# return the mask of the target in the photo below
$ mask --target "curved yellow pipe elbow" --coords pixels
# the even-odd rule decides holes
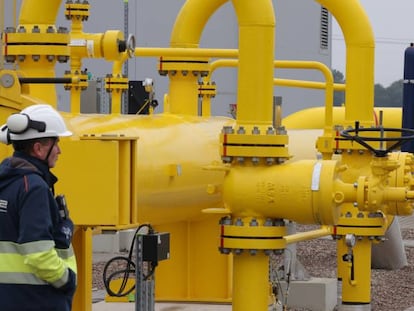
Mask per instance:
[[[198,47],[202,32],[208,20],[215,11],[222,5],[229,0],[211,0],[207,1],[201,0],[188,0],[182,7],[177,17],[172,30],[170,42],[171,47]]]
[[[374,58],[375,40],[371,25],[367,16],[363,8],[358,0],[337,1],[323,0],[315,0],[328,9],[336,19],[343,32],[346,46],[346,97],[345,101],[346,111],[345,116],[347,123],[352,123],[358,119],[361,123],[372,124],[372,113],[374,105]]]

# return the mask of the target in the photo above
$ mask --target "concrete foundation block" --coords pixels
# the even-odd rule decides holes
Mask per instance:
[[[119,233],[117,232],[115,233],[102,234],[94,235],[93,238],[93,252],[106,253],[118,253],[120,248],[119,243]]]
[[[332,278],[311,278],[306,281],[291,281],[290,283],[287,301],[287,305],[292,308],[305,308],[314,311],[334,311],[337,304],[337,280]],[[286,295],[286,281],[280,281],[283,292],[283,295]],[[284,296],[279,295],[278,299],[283,301]]]

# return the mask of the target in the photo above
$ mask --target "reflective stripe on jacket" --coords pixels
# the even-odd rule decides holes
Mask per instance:
[[[0,283],[7,283],[30,284],[37,285],[49,283],[58,288],[67,283],[68,279],[68,266],[76,273],[76,262],[72,247],[65,249],[55,249],[53,241],[37,241],[21,244],[10,242],[0,241]]]

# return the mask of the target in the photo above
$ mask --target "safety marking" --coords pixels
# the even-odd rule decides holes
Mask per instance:
[[[313,169],[312,178],[311,190],[314,191],[319,191],[320,177],[321,173],[322,163],[320,162],[316,162]]]

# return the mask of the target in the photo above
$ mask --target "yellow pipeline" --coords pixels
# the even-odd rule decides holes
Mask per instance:
[[[61,0],[23,0],[20,13],[19,22],[21,24],[29,24],[33,25],[40,24],[46,24],[55,25],[57,15],[59,8],[61,4]]]
[[[275,24],[274,9],[271,1],[239,1],[233,0],[233,5],[235,9],[238,20],[239,28],[239,64],[237,101],[238,105],[237,110],[237,123],[245,125],[272,125],[273,78],[273,66],[274,52]]]
[[[123,62],[124,58],[123,53],[119,52],[118,47],[119,40],[124,40],[123,32],[117,31],[108,31],[104,33],[92,34],[83,32],[83,21],[80,17],[71,18],[72,23],[71,36],[71,59],[70,63],[71,73],[72,76],[80,76],[82,69],[82,58],[103,58],[108,61]],[[71,111],[75,113],[80,113],[80,99],[82,88],[72,84],[71,91]],[[116,113],[120,112],[121,100],[121,92],[118,90],[112,94],[113,98],[114,108]],[[114,69],[116,72],[118,65],[114,64]],[[114,79],[119,77],[115,74],[113,75]]]
[[[37,25],[42,30],[46,29],[50,25],[54,26],[61,1],[59,0],[23,0],[19,17],[19,26],[24,26],[28,32],[32,31],[33,26]],[[26,77],[55,77],[55,62],[49,62],[42,56],[39,61],[34,61],[31,56],[19,63],[19,67]],[[30,88],[30,95],[36,98],[40,98],[52,105],[56,105],[56,87],[52,84],[45,84],[43,85],[37,85],[36,87]]]
[[[330,226],[320,226],[322,227],[318,229],[305,232],[301,232],[285,236],[284,238],[287,244],[298,243],[296,242],[306,241],[317,238],[327,236],[332,234],[332,227]]]
[[[336,193],[336,186],[342,186],[333,182],[337,179],[337,161],[327,161],[319,162],[311,160],[304,160],[278,166],[268,167],[234,167],[227,173],[223,187],[223,199],[226,207],[229,207],[234,215],[244,217],[250,216],[255,217],[262,216],[287,219],[306,224],[318,223],[323,224],[336,224],[339,213],[334,204],[332,194]],[[345,198],[346,194],[342,194],[341,199]],[[341,193],[348,192],[341,189]]]
[[[346,260],[346,255],[349,254],[349,248],[346,244],[344,238],[337,242],[338,279],[342,284],[343,291],[342,292],[342,302],[350,304],[359,305],[369,304],[371,300],[371,252],[372,242],[366,237],[360,238],[362,239],[357,240],[355,245],[352,249],[352,253],[353,259]]]
[[[220,49],[198,48],[164,48],[152,47],[148,48],[138,47],[133,50],[135,55],[135,56],[146,57],[166,56],[175,57],[212,57],[233,58],[238,56],[238,49]]]
[[[229,118],[202,118],[169,114],[155,114],[151,116],[123,115],[74,115],[62,113],[71,129],[75,133],[74,142],[61,140],[63,152],[56,170],[59,176],[66,176],[59,181],[58,188],[63,190],[76,208],[70,212],[76,224],[85,225],[116,225],[118,213],[115,206],[110,203],[117,191],[130,191],[138,195],[136,205],[127,203],[119,213],[129,215],[122,223],[130,221],[135,224],[145,222],[150,222],[155,225],[193,219],[202,216],[201,209],[212,207],[222,207],[221,198],[221,188],[224,172],[204,169],[209,165],[220,162],[218,151],[219,147],[218,135],[223,125],[235,123]],[[109,153],[113,149],[108,149],[118,138],[137,138],[137,149],[134,162],[127,171],[119,166],[128,159],[119,157],[123,153]],[[136,175],[135,184],[131,184],[128,188],[119,186],[117,179],[128,174]],[[83,170],[89,172],[89,179],[78,180]],[[119,171],[119,177],[110,178],[113,169]],[[74,168],[73,161],[79,158],[81,153],[83,158]],[[90,139],[86,141],[76,142],[85,135]],[[67,167],[73,167],[68,172]],[[209,184],[209,193],[206,192]]]
[[[333,108],[333,90],[345,91],[345,84],[334,84],[331,70],[325,65],[323,63],[311,61],[274,61],[274,68],[312,69],[320,70],[326,79],[325,83],[320,82],[284,79],[279,79],[277,78],[273,79],[275,85],[278,85],[292,87],[301,87],[321,89],[325,89],[325,128],[328,130],[332,128]],[[203,81],[210,81],[213,73],[218,67],[237,67],[239,63],[238,59],[222,60],[217,60],[211,63],[210,67],[210,71],[208,75]]]
[[[261,252],[259,252],[253,256],[246,252],[239,255],[234,256],[234,272],[235,270],[234,279],[233,306],[232,310],[242,311],[263,310],[268,310],[268,305],[269,301],[267,295],[263,295],[263,293],[268,293],[269,289],[269,283],[268,278],[262,276],[268,275],[268,271],[269,267],[268,262],[268,256]],[[260,293],[257,295],[253,294],[255,293]],[[248,297],[252,298],[254,299],[249,299]]]
[[[346,91],[345,104],[346,108],[345,115],[345,121],[353,125],[354,120],[359,120],[361,123],[372,124],[372,113],[374,102],[374,57],[375,41],[371,25],[363,8],[358,0],[337,1],[325,0],[315,0],[330,11],[336,19],[343,32],[346,46]]]
[[[185,2],[178,15],[172,30],[170,45],[173,48],[198,48],[200,38],[205,25],[211,16],[220,6],[224,4],[228,0],[201,1],[199,0],[190,0]],[[197,115],[198,113],[197,107],[198,97],[198,77],[191,74],[185,75],[178,74],[176,75],[170,75],[169,100],[170,113]]]
[[[122,71],[123,69],[123,65],[127,60],[129,57],[129,55],[127,51],[122,53],[121,54],[120,60],[114,61],[112,69],[112,76],[122,80],[123,75]],[[113,90],[111,93],[112,97],[111,104],[111,112],[115,114],[121,114],[122,106],[121,108],[122,100],[122,93],[121,89],[116,89],[118,90]]]

